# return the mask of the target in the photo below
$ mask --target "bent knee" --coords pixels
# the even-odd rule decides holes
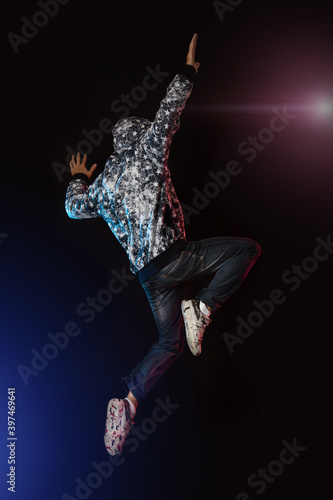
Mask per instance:
[[[252,255],[255,260],[258,259],[261,253],[261,247],[258,242],[252,239],[247,239],[248,247],[248,252]]]

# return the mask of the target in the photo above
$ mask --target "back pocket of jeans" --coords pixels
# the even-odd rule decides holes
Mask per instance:
[[[199,273],[203,270],[204,266],[204,261],[203,257],[193,254],[185,250],[181,252],[178,258],[166,267],[162,277],[164,279],[172,278],[175,281],[181,281],[185,279],[191,279],[192,276]]]

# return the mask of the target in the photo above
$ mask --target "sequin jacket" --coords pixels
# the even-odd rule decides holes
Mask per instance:
[[[80,219],[102,217],[126,252],[130,262],[130,269],[135,274],[177,240],[186,239],[184,220],[180,203],[175,191],[168,166],[168,159],[172,138],[180,125],[180,117],[193,86],[187,74],[177,74],[168,87],[165,98],[161,102],[153,123],[143,118],[132,117],[120,119],[113,128],[114,153],[108,158],[104,170],[89,187],[85,175],[74,176],[67,188],[65,206],[69,218]]]

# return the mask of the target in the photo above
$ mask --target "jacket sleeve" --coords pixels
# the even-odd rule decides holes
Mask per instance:
[[[192,80],[193,74],[187,65],[182,72],[176,75],[168,87],[165,98],[161,101],[159,109],[156,114],[152,127],[147,133],[143,143],[149,147],[153,153],[167,156],[170,148],[172,138],[175,132],[179,129],[180,123],[180,116],[191,93],[193,87]],[[195,68],[192,69],[195,74]]]
[[[70,218],[77,219],[97,218],[101,216],[98,209],[99,205],[99,194],[101,186],[100,185],[102,181],[102,174],[100,174],[93,183],[88,188],[87,180],[88,180],[87,176],[79,175],[74,177],[70,182],[66,192],[65,209],[67,214]]]

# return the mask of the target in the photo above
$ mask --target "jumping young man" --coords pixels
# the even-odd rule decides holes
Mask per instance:
[[[102,217],[127,253],[131,271],[136,274],[146,294],[153,313],[159,337],[142,361],[122,380],[127,396],[123,399],[113,398],[108,403],[104,439],[107,451],[113,456],[121,453],[138,405],[168,368],[182,353],[186,339],[191,352],[196,356],[200,354],[204,331],[211,321],[211,313],[217,310],[239,287],[258,258],[261,250],[257,242],[249,238],[220,237],[197,241],[186,241],[184,220],[180,203],[175,191],[168,166],[168,159],[172,138],[180,125],[180,116],[191,93],[195,77],[200,65],[195,59],[197,40],[196,33],[190,43],[185,67],[172,80],[152,123],[145,118],[131,117],[120,119],[113,128],[114,153],[109,157],[103,171],[91,185],[87,184],[97,165],[86,168],[87,156],[73,155],[70,164],[72,177],[66,193],[65,209],[70,218],[78,219]],[[189,281],[210,275],[212,279],[207,287],[200,290],[193,299],[185,300]]]

